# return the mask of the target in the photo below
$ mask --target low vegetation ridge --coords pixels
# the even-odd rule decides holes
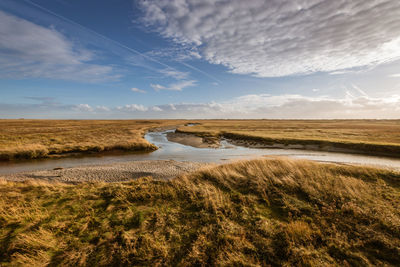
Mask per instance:
[[[315,163],[307,160],[267,159],[238,162],[205,169],[167,181],[144,178],[123,183],[84,183],[73,185],[34,182],[0,182],[0,266],[30,265],[35,266],[130,266],[135,265],[194,266],[296,266],[371,266],[375,265],[400,266],[400,173],[382,169]]]
[[[191,127],[179,127],[177,131],[183,133],[189,133],[197,135],[216,142],[220,138],[226,138],[238,143],[240,145],[270,147],[277,145],[299,145],[304,149],[345,152],[396,157],[400,157],[400,120],[212,120],[208,121],[203,121],[199,124]]]
[[[51,157],[66,156],[74,154],[91,153],[97,153],[107,151],[150,151],[158,149],[143,138],[146,131],[151,128],[168,126],[182,124],[182,121],[172,120],[63,120],[0,120],[0,160],[4,161],[8,160],[29,159]]]

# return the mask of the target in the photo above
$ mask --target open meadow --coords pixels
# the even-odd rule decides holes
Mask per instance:
[[[169,180],[157,180],[150,178],[142,178],[122,183],[82,183],[74,185],[33,181],[21,182],[0,181],[0,266],[146,266],[153,265],[178,266],[400,266],[400,173],[382,169],[315,163],[309,161],[282,159],[264,159],[239,162],[202,169],[198,171]]]

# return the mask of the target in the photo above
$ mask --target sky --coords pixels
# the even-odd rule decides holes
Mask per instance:
[[[0,0],[0,118],[99,119],[177,118],[194,119],[218,118],[306,119],[400,119],[400,1],[396,0],[204,0],[84,0]]]

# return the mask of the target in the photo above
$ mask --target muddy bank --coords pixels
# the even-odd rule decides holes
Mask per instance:
[[[220,144],[218,138],[212,137],[200,137],[193,134],[189,134],[177,132],[169,132],[168,134],[167,132],[167,137],[168,141],[174,142],[198,148],[219,148]]]
[[[221,136],[228,142],[234,145],[260,149],[265,148],[272,149],[270,148],[283,149],[296,149],[316,151],[334,152],[352,154],[359,154],[373,156],[379,156],[396,158],[400,158],[400,147],[391,145],[380,145],[361,143],[344,143],[327,141],[315,140],[277,140],[273,139],[244,136],[226,133]]]
[[[99,181],[110,182],[115,182],[126,181],[137,178],[150,176],[157,179],[170,179],[182,174],[194,171],[209,164],[193,162],[182,162],[171,160],[158,160],[156,161],[137,161],[122,163],[118,163],[103,165],[97,165],[67,168],[56,168],[52,170],[28,172],[6,175],[0,175],[0,179],[16,181],[22,181],[30,179],[37,179],[50,182],[64,182],[68,183],[91,182]]]

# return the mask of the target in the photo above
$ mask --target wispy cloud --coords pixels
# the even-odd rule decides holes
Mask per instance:
[[[194,86],[196,85],[196,81],[194,80],[186,80],[184,81],[183,81],[176,83],[169,84],[168,86],[164,86],[159,84],[152,84],[150,85],[153,89],[157,91],[164,90],[177,91],[181,91],[185,88]]]
[[[112,67],[90,63],[94,58],[93,53],[76,45],[54,29],[50,28],[46,28],[9,14],[0,11],[0,46],[0,77],[5,78],[21,78],[38,77],[54,79],[82,80],[87,81],[95,81],[114,80],[120,78],[114,72]]]
[[[25,99],[34,100],[32,101],[38,102],[43,105],[57,105],[60,103],[53,97],[40,97],[26,96]]]
[[[0,77],[9,78],[24,78],[35,77],[70,80],[89,81],[119,80],[123,74],[130,70],[126,69],[126,64],[158,72],[168,70],[179,75],[180,71],[162,60],[158,60],[158,55],[150,55],[123,44],[48,9],[32,1],[26,0],[22,3],[8,0],[4,0],[0,5],[8,10],[12,10],[17,14],[36,19],[44,24],[50,24],[55,26],[50,29],[6,13],[0,17],[0,27],[7,32],[11,39],[1,38],[7,42],[4,47],[0,46],[0,50],[6,51],[7,57],[0,54]],[[40,43],[42,51],[48,51],[48,55],[57,48],[62,52],[48,57],[41,57],[36,62],[40,54],[35,57],[24,58],[24,63],[18,56],[25,51],[30,51],[26,49],[14,54],[8,53],[8,48],[13,46],[12,41],[18,38],[18,34],[13,31],[14,27],[5,26],[4,19],[5,15],[16,19],[18,24],[25,27],[26,31],[18,33],[27,37],[23,42],[28,47],[35,47]],[[112,65],[103,65],[92,63],[100,59],[98,55],[83,47],[97,47],[104,57],[104,52],[119,56],[122,64]],[[61,29],[69,34],[75,39],[79,39],[79,46],[58,31],[55,29]],[[59,41],[46,40],[48,34],[38,35],[46,30]],[[63,61],[57,61],[58,57],[68,54],[69,65],[65,65],[65,56]],[[55,67],[47,63],[52,59],[60,64]],[[30,36],[25,34],[31,32]],[[202,71],[193,69],[202,73]]]
[[[387,77],[394,78],[400,78],[400,73],[396,74],[392,74]]]
[[[359,87],[353,84],[352,83],[352,87],[360,94],[364,97],[369,97],[367,93]]]
[[[171,77],[176,79],[179,80],[187,79],[189,75],[189,73],[187,72],[182,72],[175,69],[162,69],[158,71],[167,77]]]
[[[178,62],[196,59],[202,58],[201,57],[196,47],[186,46],[175,46],[173,47],[168,47],[158,48],[157,50],[153,50],[146,52],[146,55],[167,60],[180,61]]]
[[[367,1],[363,0],[343,1],[311,0],[288,1],[249,1],[235,0],[231,1],[219,0],[206,1],[186,0],[175,0],[165,1],[149,0],[138,2],[144,14],[142,21],[149,27],[184,47],[192,46],[198,50],[201,57],[212,63],[225,65],[234,73],[255,75],[261,77],[272,77],[321,72],[343,73],[349,69],[369,67],[400,59],[400,0]]]
[[[138,88],[131,88],[132,93],[133,92],[140,93],[145,93],[147,92]]]

